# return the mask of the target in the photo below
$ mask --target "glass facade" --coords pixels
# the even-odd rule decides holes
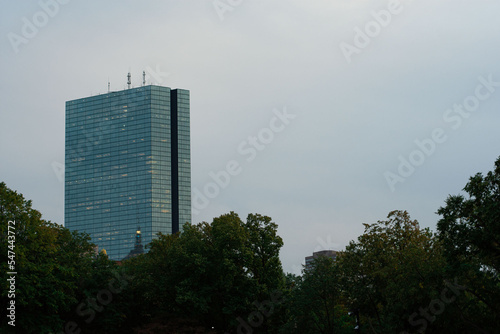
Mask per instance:
[[[65,226],[70,229],[90,233],[93,242],[106,251],[112,260],[121,260],[133,249],[136,230],[140,226],[143,244],[147,244],[160,232],[167,234],[178,232],[184,223],[191,221],[189,91],[158,86],[145,86],[66,102],[65,208]]]

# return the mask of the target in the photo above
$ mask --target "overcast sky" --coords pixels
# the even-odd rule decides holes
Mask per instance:
[[[192,187],[195,192],[193,222],[210,221],[216,216],[235,210],[244,220],[249,212],[272,216],[284,241],[281,257],[285,271],[299,273],[301,262],[314,251],[326,248],[340,250],[363,232],[363,224],[385,219],[391,210],[406,210],[425,227],[434,229],[439,218],[435,213],[449,194],[459,193],[473,173],[490,171],[500,152],[500,0],[422,0],[418,1],[330,0],[110,1],[45,0],[39,1],[3,1],[0,16],[0,155],[0,179],[26,196],[47,220],[64,223],[64,185],[63,181],[65,101],[107,92],[109,80],[112,91],[125,89],[127,72],[131,72],[134,87],[142,84],[142,70],[147,72],[147,83],[191,90]],[[229,184],[222,176],[229,167]],[[217,185],[212,176],[222,177]]]

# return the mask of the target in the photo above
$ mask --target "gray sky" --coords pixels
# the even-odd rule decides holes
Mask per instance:
[[[244,219],[249,212],[272,216],[285,243],[281,256],[285,271],[298,273],[305,256],[324,248],[340,249],[363,232],[363,224],[385,219],[390,210],[405,209],[425,227],[435,228],[438,217],[435,213],[449,194],[458,194],[472,174],[489,171],[500,154],[500,20],[500,0],[430,0],[412,1],[324,0],[110,1],[44,0],[39,1],[3,1],[0,16],[0,131],[0,179],[30,199],[45,218],[63,224],[64,187],[61,169],[64,158],[64,101],[107,92],[108,77],[113,91],[125,88],[127,71],[131,70],[133,86],[140,86],[142,70],[147,71],[148,83],[191,90],[192,187],[202,195],[195,195],[193,222],[206,221],[233,210]],[[220,175],[219,185],[210,175]],[[229,167],[229,178],[221,177]]]

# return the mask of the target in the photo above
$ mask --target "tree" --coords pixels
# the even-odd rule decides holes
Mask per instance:
[[[246,243],[250,254],[249,261],[247,265],[249,274],[256,286],[255,288],[257,292],[253,297],[251,314],[259,314],[264,315],[265,319],[255,332],[266,333],[276,333],[283,324],[282,320],[285,312],[283,302],[283,290],[285,286],[285,279],[279,255],[279,251],[283,245],[283,240],[277,234],[278,225],[272,221],[270,217],[257,214],[249,214],[244,227],[248,234],[248,239]],[[263,304],[268,304],[267,309]]]
[[[271,218],[257,214],[249,214],[243,228],[247,231],[248,237],[247,243],[250,253],[249,266],[248,268],[251,275],[259,283],[259,289],[263,295],[258,297],[267,298],[274,289],[278,288],[282,289],[284,281],[282,276],[283,271],[279,257],[279,252],[283,244],[283,240],[277,234],[277,224],[273,222]]]
[[[489,171],[485,177],[480,173],[471,177],[463,189],[469,196],[459,195],[449,196],[445,202],[445,206],[440,208],[437,213],[442,216],[437,225],[439,236],[443,243],[447,262],[447,276],[456,277],[466,286],[466,292],[460,302],[461,319],[468,327],[477,330],[489,330],[493,332],[497,330],[500,324],[500,283],[499,279],[500,267],[500,156],[496,161],[494,171]]]
[[[2,260],[0,264],[2,286],[1,299],[4,306],[11,300],[7,295],[8,290],[7,273],[14,270],[7,268],[7,259],[3,258],[8,254],[8,250],[15,252],[15,271],[18,273],[15,278],[15,301],[17,318],[16,325],[16,330],[27,333],[50,333],[62,328],[64,322],[60,315],[70,312],[74,304],[78,302],[78,293],[82,280],[91,272],[92,254],[93,246],[88,235],[70,231],[62,226],[43,220],[40,212],[33,209],[31,201],[25,200],[23,196],[10,189],[2,182],[0,186],[0,240]],[[15,243],[8,243],[9,225],[15,226]]]
[[[297,307],[298,303],[296,301],[299,290],[302,284],[302,276],[290,273],[286,273],[284,279],[284,287],[282,291],[283,295],[282,298],[283,302],[279,313],[277,316],[279,322],[278,329],[274,332],[282,334],[288,334],[296,332],[297,315],[302,311]]]
[[[72,307],[72,311],[64,316],[65,326],[69,324],[74,324],[77,328],[76,333],[79,329],[84,333],[106,334],[117,333],[125,334],[130,332],[134,318],[128,320],[126,315],[137,308],[137,301],[130,296],[128,287],[135,278],[124,272],[124,269],[119,267],[115,261],[110,260],[106,254],[102,252],[93,257],[89,274],[85,276],[81,277],[81,282],[77,296],[79,302]]]
[[[277,232],[277,225],[268,217],[257,215],[249,215],[245,224],[236,213],[232,212],[213,219],[211,224],[204,222],[196,225],[186,224],[182,233],[175,235],[161,235],[151,243],[149,252],[123,264],[135,278],[131,286],[133,295],[143,295],[138,299],[151,307],[142,309],[142,313],[157,316],[162,314],[195,320],[209,328],[213,327],[218,330],[231,330],[238,326],[238,318],[244,319],[257,307],[253,303],[269,296],[272,291],[281,287],[283,282],[283,275],[279,258],[279,250],[283,243]],[[269,319],[258,328],[262,331],[271,325]]]
[[[161,234],[149,244],[145,247],[150,248],[149,252],[127,260],[123,263],[123,267],[126,273],[134,277],[127,288],[125,295],[135,302],[134,308],[127,313],[127,318],[136,325],[149,321],[158,313],[166,312],[171,314],[180,312],[175,300],[176,296],[175,290],[176,288],[174,276],[177,275],[173,257],[175,252],[174,247],[178,247],[176,243],[178,243],[179,233],[171,235],[165,235]]]
[[[326,257],[321,256],[313,261],[311,268],[305,270],[302,279],[292,295],[291,301],[288,305],[291,313],[285,332],[290,333],[317,334],[351,333],[354,326],[349,316],[341,295],[342,290],[341,286],[340,273],[334,260]]]
[[[420,229],[418,222],[411,219],[407,211],[394,211],[388,214],[388,220],[365,225],[365,232],[356,242],[352,241],[338,257],[338,264],[342,277],[342,285],[351,309],[359,310],[362,326],[367,332],[380,333],[396,333],[403,330],[410,332],[438,330],[445,316],[428,320],[421,313],[429,303],[437,298],[445,285],[442,274],[444,263],[440,244],[429,229]]]
[[[248,234],[237,214],[232,212],[214,219],[211,225],[206,223],[188,226],[181,235],[179,246],[172,258],[176,269],[176,302],[189,314],[201,319],[204,323],[217,329],[224,328],[234,319],[239,312],[243,312],[248,304],[252,295],[257,293],[255,284],[248,275],[248,265],[250,254],[247,243]]]

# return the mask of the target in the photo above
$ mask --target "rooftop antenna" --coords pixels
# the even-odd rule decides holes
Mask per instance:
[[[127,82],[128,86],[128,89],[132,88],[131,87],[131,74],[129,71],[127,76],[128,80]]]
[[[143,87],[146,83],[146,74],[144,70],[143,73]]]
[[[109,76],[108,79],[108,94],[110,91],[110,85]]]

